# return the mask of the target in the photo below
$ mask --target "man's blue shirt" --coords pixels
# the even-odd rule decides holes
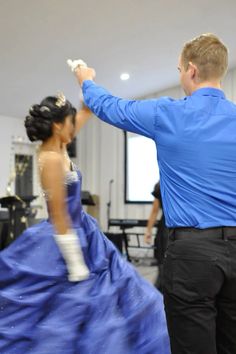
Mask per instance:
[[[236,226],[236,105],[226,99],[223,91],[213,88],[200,88],[190,96],[177,100],[166,97],[148,100],[126,100],[113,96],[103,88],[97,85],[92,81],[86,80],[82,86],[85,104],[100,118],[106,122],[122,129],[143,135],[154,140],[157,147],[157,156],[160,172],[162,198],[167,227],[187,227],[204,228],[220,226]]]

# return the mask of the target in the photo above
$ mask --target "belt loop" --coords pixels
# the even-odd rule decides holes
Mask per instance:
[[[168,231],[168,241],[174,241],[175,239],[175,228],[169,228]]]
[[[228,238],[225,231],[226,231],[226,227],[222,227],[222,238],[224,241],[228,241]]]

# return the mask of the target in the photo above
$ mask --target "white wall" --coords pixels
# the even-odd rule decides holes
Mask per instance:
[[[83,175],[83,188],[88,190],[100,196],[100,224],[105,231],[107,222],[106,213],[106,204],[108,200],[109,187],[109,180],[114,179],[112,194],[112,198],[111,217],[116,218],[147,218],[150,211],[150,205],[124,205],[124,139],[122,131],[106,124],[94,117],[83,130],[78,137],[78,159]],[[227,98],[236,102],[236,69],[230,71],[224,81],[224,88]],[[184,96],[182,89],[178,86],[160,92],[154,93],[144,98],[152,97],[169,96],[175,98],[179,98]]]

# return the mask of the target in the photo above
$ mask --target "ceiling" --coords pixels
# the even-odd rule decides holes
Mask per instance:
[[[66,58],[81,58],[96,69],[97,75],[97,82],[110,90],[113,94],[129,98],[139,97],[178,84],[177,62],[179,53],[184,42],[199,34],[207,32],[213,32],[220,36],[230,49],[230,67],[236,66],[236,43],[235,39],[236,27],[236,0],[230,0],[145,0],[39,0],[0,0],[0,78],[1,82],[0,95],[0,115],[18,117],[24,117],[31,104],[36,103],[45,96],[61,91],[76,105],[78,94],[78,88],[75,80],[66,65]],[[130,80],[122,82],[119,75],[123,72],[129,72]]]

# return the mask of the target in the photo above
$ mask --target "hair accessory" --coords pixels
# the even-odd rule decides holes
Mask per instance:
[[[57,99],[56,103],[55,104],[56,106],[60,108],[64,106],[66,103],[66,99],[65,95],[61,92],[56,95]]]
[[[50,112],[50,108],[46,106],[42,106],[41,108],[40,106],[40,111],[42,112],[46,111]]]

